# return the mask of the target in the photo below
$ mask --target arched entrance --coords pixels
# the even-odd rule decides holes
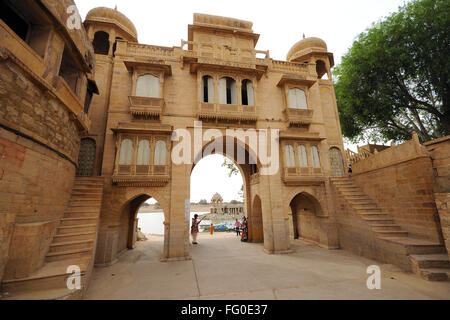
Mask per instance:
[[[264,230],[263,225],[262,208],[260,196],[256,195],[253,201],[251,213],[250,213],[248,218],[249,224],[249,241],[255,243],[264,243]]]
[[[340,150],[338,148],[334,147],[330,149],[330,159],[332,175],[334,177],[343,177],[345,174],[343,163],[342,155]]]
[[[322,210],[320,205],[318,201],[312,196],[306,193],[300,193],[291,201],[290,206],[292,213],[293,220],[294,238],[297,239],[301,238],[314,241],[316,242],[320,242],[320,222],[317,216],[321,215]]]
[[[95,160],[96,152],[96,143],[94,139],[89,138],[81,139],[80,151],[79,154],[78,165],[76,175],[80,177],[89,177],[94,175]]]

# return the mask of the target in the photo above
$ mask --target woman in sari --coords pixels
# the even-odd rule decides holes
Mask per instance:
[[[197,245],[197,238],[199,230],[199,225],[201,221],[198,221],[198,216],[196,213],[194,217],[192,220],[191,232],[192,238],[192,244]]]
[[[242,228],[242,232],[241,241],[243,242],[247,242],[248,240],[248,222],[246,217],[244,217],[244,219],[242,223],[241,230]]]

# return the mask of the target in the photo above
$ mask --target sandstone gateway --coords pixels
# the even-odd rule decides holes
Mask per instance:
[[[196,13],[186,38],[178,46],[168,47],[140,44],[134,24],[118,10],[97,7],[89,12],[81,28],[67,27],[72,0],[3,1],[0,5],[0,287],[14,299],[38,297],[53,299],[82,298],[93,267],[113,265],[121,253],[135,246],[137,209],[150,197],[156,198],[165,212],[163,262],[190,259],[189,222],[185,216],[185,203],[190,197],[190,177],[195,164],[176,164],[171,162],[175,130],[184,129],[194,137],[195,123],[202,122],[203,130],[215,129],[221,132],[224,146],[234,145],[231,151],[223,154],[235,160],[244,177],[245,211],[249,217],[249,241],[259,242],[267,254],[289,254],[291,240],[298,238],[313,241],[325,249],[342,249],[414,272],[430,280],[446,280],[449,270],[447,251],[449,244],[450,139],[446,138],[420,145],[416,135],[407,143],[380,151],[370,148],[357,154],[345,154],[331,72],[334,62],[325,42],[317,38],[305,38],[294,44],[285,61],[273,60],[268,51],[255,50],[260,34],[253,33],[251,22]],[[227,136],[227,129],[279,129],[279,170],[273,175],[262,174],[265,165],[251,143]],[[82,289],[72,291],[66,288],[67,266],[81,266]],[[189,141],[194,159],[201,159],[211,142],[204,141],[195,155],[194,141]],[[240,149],[248,162],[240,165],[235,157]],[[346,176],[347,160],[353,163],[353,177]]]

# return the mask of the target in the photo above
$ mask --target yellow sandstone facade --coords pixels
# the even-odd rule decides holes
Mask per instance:
[[[307,37],[294,44],[285,61],[271,59],[269,51],[255,49],[260,35],[254,32],[252,22],[195,13],[192,25],[188,25],[188,39],[173,47],[139,44],[136,28],[126,16],[114,9],[96,8],[90,11],[80,29],[68,29],[64,22],[71,18],[65,9],[74,2],[67,0],[54,7],[51,1],[40,1],[52,15],[46,17],[49,26],[30,31],[21,39],[17,22],[0,20],[0,125],[0,232],[0,278],[4,290],[19,298],[34,290],[48,288],[60,290],[50,298],[82,297],[93,266],[112,265],[121,253],[135,246],[138,208],[152,196],[164,209],[164,248],[161,260],[166,261],[190,259],[189,219],[190,179],[195,163],[211,153],[222,153],[236,163],[244,178],[245,208],[249,221],[249,241],[262,243],[261,247],[269,254],[291,253],[291,241],[298,238],[310,240],[327,249],[348,249],[358,254],[395,264],[429,278],[443,278],[442,274],[423,272],[420,258],[410,259],[411,254],[446,253],[436,201],[444,219],[448,219],[445,201],[448,190],[448,172],[442,170],[438,188],[432,170],[436,167],[429,150],[414,139],[404,145],[360,156],[348,156],[354,167],[354,177],[349,179],[331,71],[335,61],[324,40]],[[399,190],[398,198],[405,202],[414,195],[415,203],[406,214],[388,200],[389,185],[377,190],[380,181],[401,182],[406,188]],[[80,265],[83,278],[82,290],[69,291],[66,287],[67,265]],[[30,19],[44,19],[38,7],[29,6]],[[408,181],[408,175],[414,176],[418,167],[426,169],[414,184]],[[447,140],[433,144],[435,153],[448,147]],[[7,1],[9,11],[20,12],[15,3]]]

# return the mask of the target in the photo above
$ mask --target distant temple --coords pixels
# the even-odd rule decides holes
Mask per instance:
[[[223,203],[223,199],[219,193],[217,193],[212,197],[211,202],[210,214],[223,214],[225,215],[228,214],[232,215],[234,214],[240,216],[245,214],[244,204],[225,204]]]

